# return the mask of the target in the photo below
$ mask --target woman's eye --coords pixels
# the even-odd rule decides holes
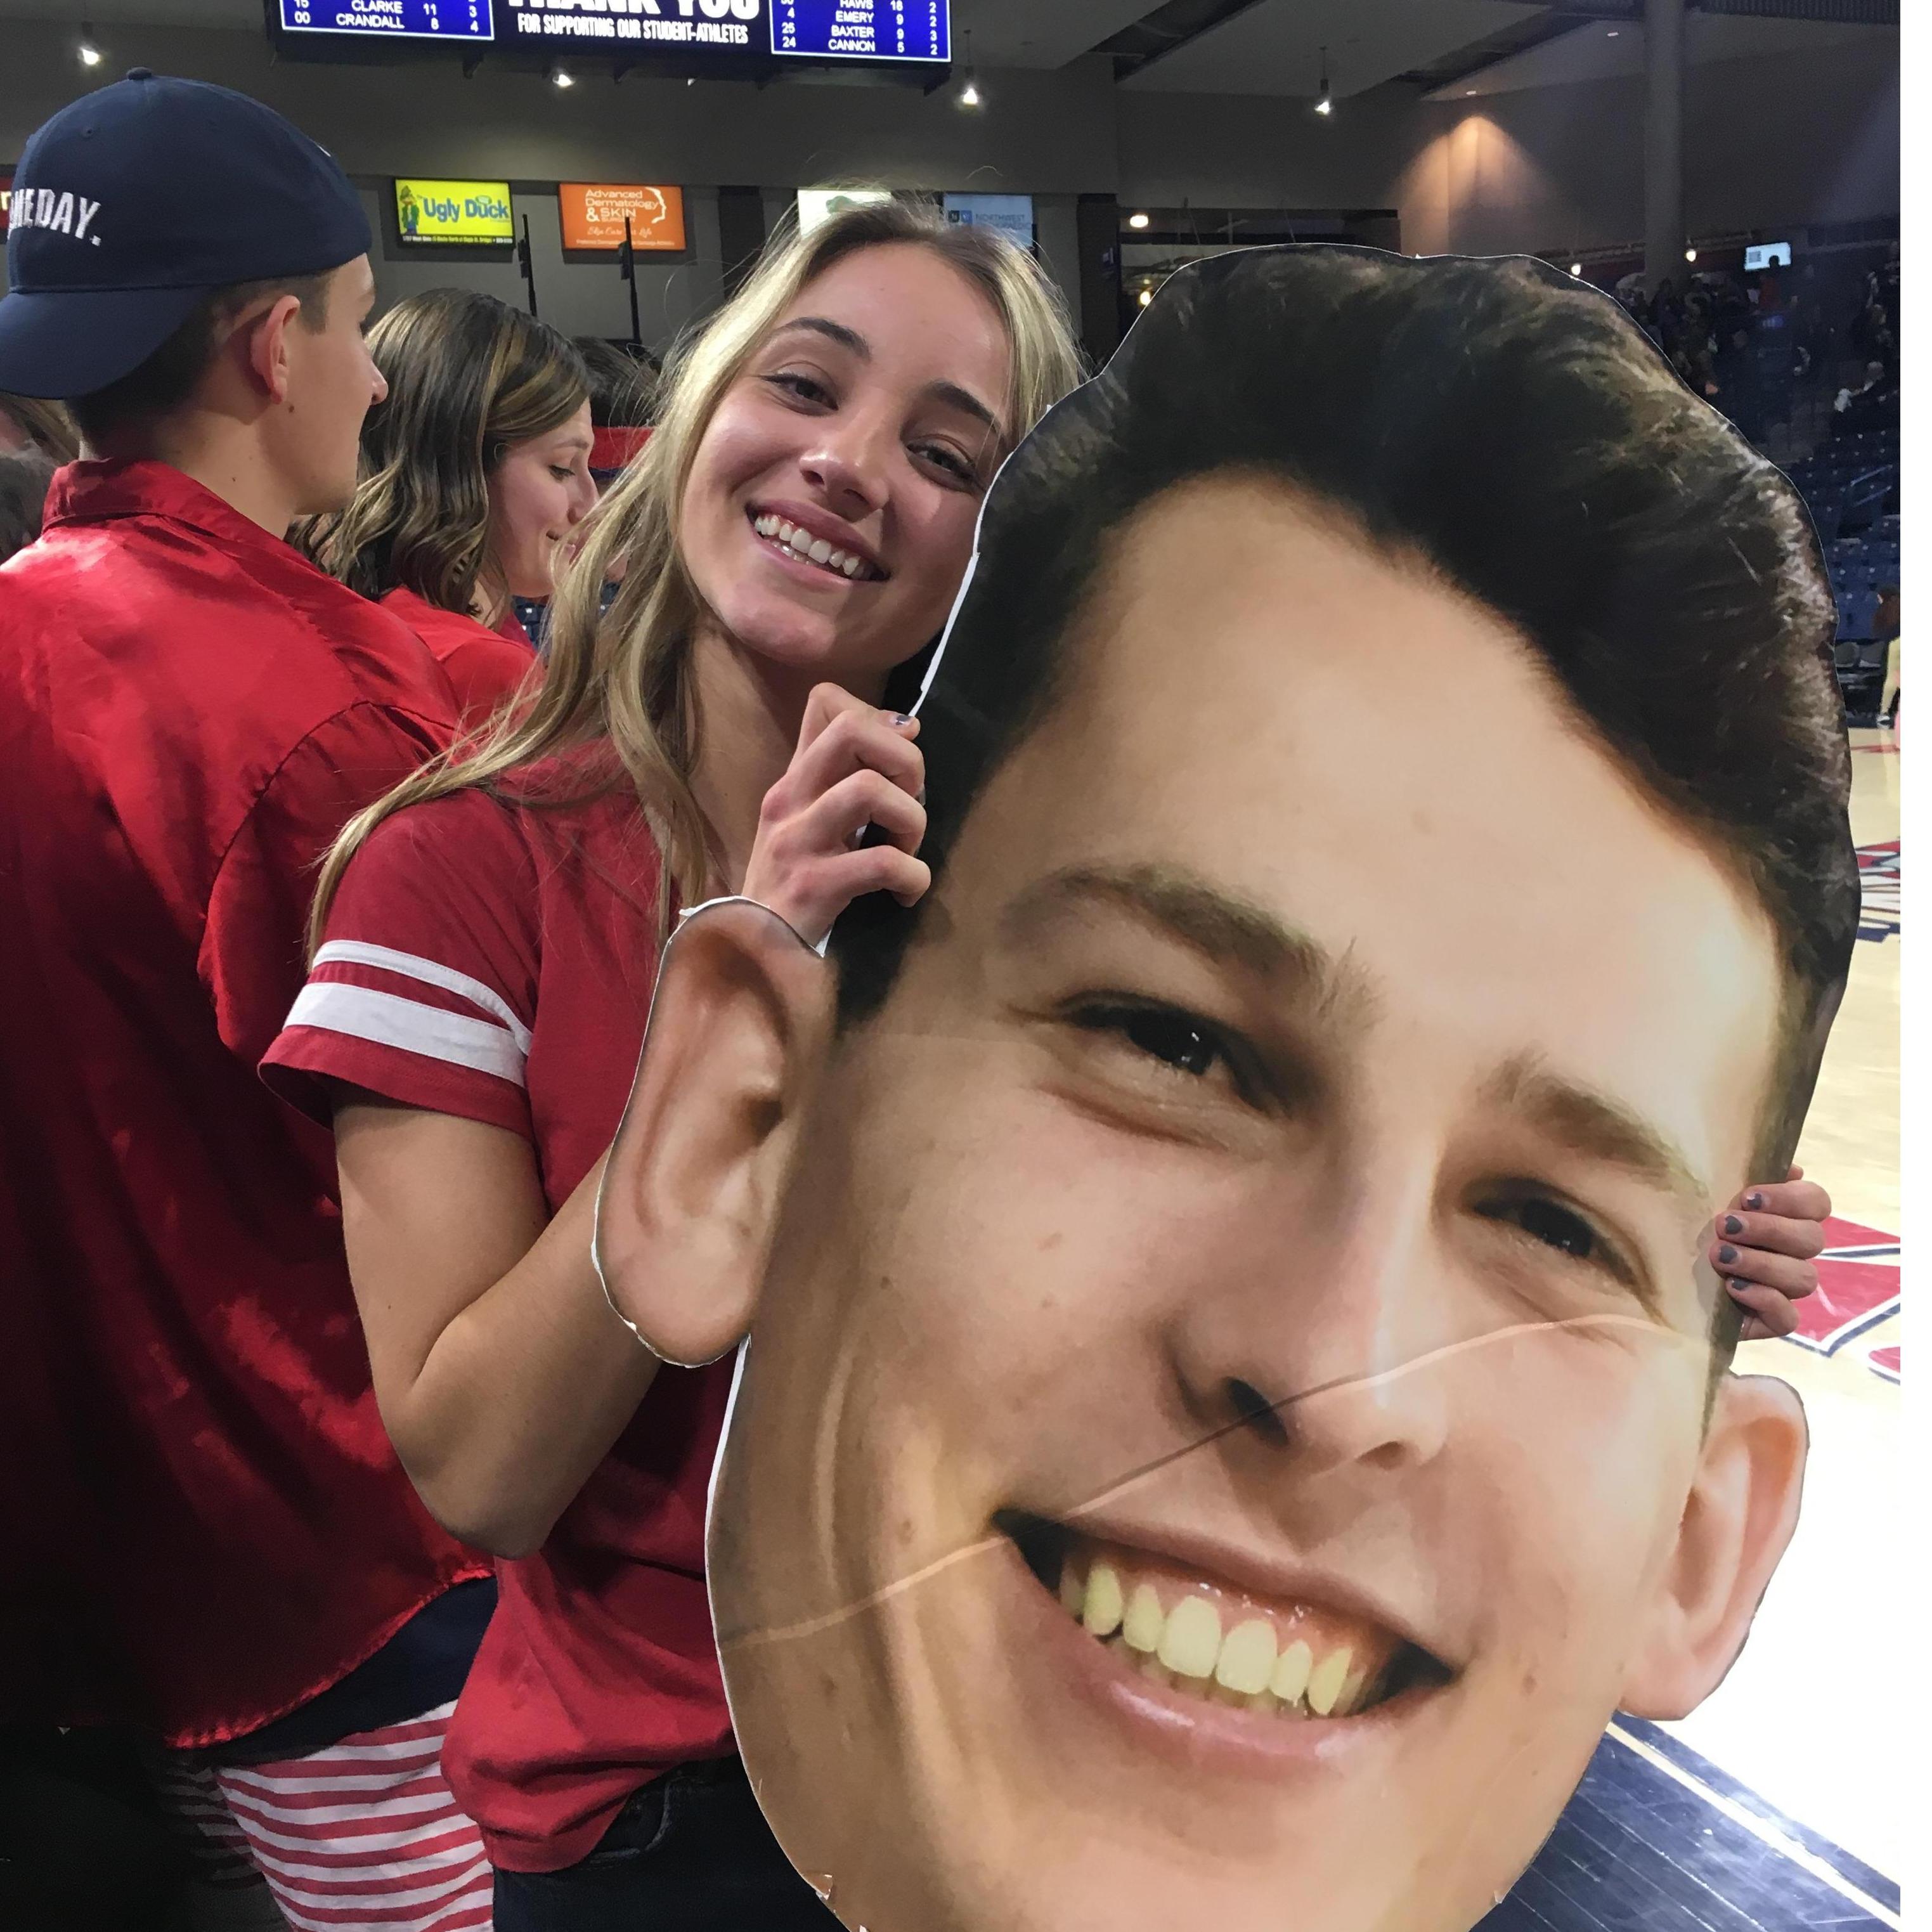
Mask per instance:
[[[561,482],[568,482],[572,479],[576,472],[570,466],[553,465],[550,468],[553,477]]]
[[[1514,1224],[1535,1240],[1580,1261],[1588,1262],[1606,1258],[1606,1246],[1595,1230],[1582,1216],[1558,1204],[1539,1196],[1485,1203],[1477,1210],[1484,1217]]]
[[[824,386],[808,376],[791,372],[781,372],[764,379],[774,388],[797,400],[817,405],[829,404],[832,399]]]
[[[927,444],[914,446],[915,453],[961,482],[969,484],[976,481],[976,473],[971,463],[957,452],[944,445]]]

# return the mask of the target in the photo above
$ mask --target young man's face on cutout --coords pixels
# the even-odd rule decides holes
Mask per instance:
[[[1734,1655],[1795,1509],[1802,1420],[1763,1385],[1726,1381],[1705,1428],[1714,1284],[1696,1258],[1712,1210],[1746,1180],[1774,1058],[1782,989],[1770,922],[1720,859],[1624,776],[1502,620],[1274,483],[1223,476],[1171,489],[1117,533],[1070,640],[1066,682],[1047,716],[986,784],[884,1008],[832,1045],[801,1122],[713,1504],[712,1598],[740,1746],[782,1844],[848,1925],[874,1932],[1462,1931],[1533,1856],[1617,1707],[1669,1715],[1708,1692]]]

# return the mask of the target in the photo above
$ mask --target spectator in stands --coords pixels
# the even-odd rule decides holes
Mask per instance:
[[[1879,708],[1879,716],[1882,722],[1895,723],[1900,686],[1899,673],[1900,593],[1898,584],[1890,584],[1880,586],[1878,609],[1874,626],[1874,636],[1886,642],[1886,671]]]
[[[0,389],[68,399],[92,459],[56,478],[42,538],[0,569],[0,807],[8,849],[0,874],[0,1089],[11,1097],[0,1183],[0,1470],[3,1712],[22,1724],[124,1724],[169,1750],[166,1780],[231,1813],[272,1885],[363,1929],[424,1923],[424,1880],[402,1877],[427,1840],[447,1900],[489,1892],[479,1842],[441,1782],[439,1735],[494,1598],[488,1563],[432,1522],[398,1466],[376,1411],[341,1241],[332,1145],[262,1090],[254,1070],[300,985],[302,926],[316,865],[345,820],[450,741],[456,720],[448,681],[408,628],[317,571],[284,541],[292,521],[350,500],[362,419],[384,388],[362,334],[374,295],[362,203],[337,164],[278,114],[229,90],[140,70],[64,108],[28,140],[18,170],[0,327]],[[348,1738],[368,1750],[355,1777],[314,1756]]]
[[[939,633],[968,564],[980,500],[1002,455],[1076,377],[1076,359],[1055,298],[1031,259],[994,234],[895,203],[862,207],[782,240],[680,364],[655,435],[597,512],[556,601],[550,668],[532,708],[472,754],[423,774],[352,825],[318,890],[323,946],[264,1076],[337,1130],[349,1240],[383,1414],[426,1500],[451,1526],[502,1553],[502,1605],[458,1709],[444,1762],[497,1862],[496,1932],[661,1925],[683,1932],[772,1932],[832,1923],[772,1840],[733,1752],[705,1597],[701,1543],[705,1493],[730,1370],[662,1367],[617,1324],[590,1258],[598,1178],[635,1066],[669,908],[742,890],[816,938],[854,892],[920,890],[916,728],[890,708],[886,680]],[[610,561],[631,560],[618,602],[599,620]]]
[[[0,394],[0,452],[38,448],[56,467],[76,460],[80,454],[80,438],[68,411],[56,400]]]
[[[47,457],[36,448],[0,452],[0,563],[34,541],[40,535],[45,499],[56,472]]]
[[[1885,361],[1875,358],[1867,364],[1864,382],[1858,388],[1841,388],[1834,401],[1834,434],[1856,434],[1897,423],[1899,408],[1899,382]]]
[[[360,484],[347,510],[306,528],[300,539],[308,554],[356,592],[381,602],[422,637],[448,676],[466,724],[481,724],[517,688],[536,664],[530,638],[512,610],[512,599],[548,600],[565,543],[594,503],[589,376],[578,349],[551,327],[486,293],[447,288],[410,297],[392,309],[370,333],[369,347],[388,389],[363,424]]]

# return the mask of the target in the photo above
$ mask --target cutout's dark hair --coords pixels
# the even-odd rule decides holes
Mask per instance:
[[[188,401],[214,361],[222,329],[263,296],[292,294],[298,298],[301,322],[313,332],[326,327],[331,271],[305,277],[248,281],[210,290],[164,342],[128,374],[89,395],[68,400],[67,410],[88,446],[97,451],[118,431],[163,416]]]
[[[1814,530],[1788,480],[1678,379],[1614,301],[1532,260],[1409,259],[1354,248],[1301,245],[1233,253],[1184,270],[1165,286],[1105,371],[1054,409],[1004,466],[983,508],[975,568],[920,712],[930,818],[922,854],[938,876],[987,780],[1055,701],[1065,641],[1120,524],[1165,489],[1190,478],[1238,468],[1272,476],[1342,508],[1375,544],[1423,559],[1519,629],[1612,752],[1673,816],[1708,835],[1762,902],[1779,936],[1788,991],[1782,1051],[1757,1148],[1761,1176],[1784,1174],[1850,961],[1860,898],[1848,820],[1850,755],[1830,653],[1834,610]],[[858,1023],[884,1002],[921,916],[880,894],[854,904],[833,930],[842,1023]]]

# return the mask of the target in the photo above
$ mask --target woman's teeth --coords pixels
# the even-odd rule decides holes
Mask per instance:
[[[753,520],[756,534],[778,543],[800,560],[808,562],[850,580],[872,575],[872,569],[865,559],[836,548],[823,538],[814,538],[808,531],[775,515],[764,514]]]
[[[1210,1597],[1179,1587],[1172,1578],[1136,1575],[1131,1560],[1068,1552],[1058,1587],[1061,1604],[1094,1636],[1156,1682],[1214,1701],[1291,1718],[1348,1717],[1375,1700],[1400,1642],[1393,1634],[1356,1618],[1304,1605],[1274,1612],[1222,1606]]]

